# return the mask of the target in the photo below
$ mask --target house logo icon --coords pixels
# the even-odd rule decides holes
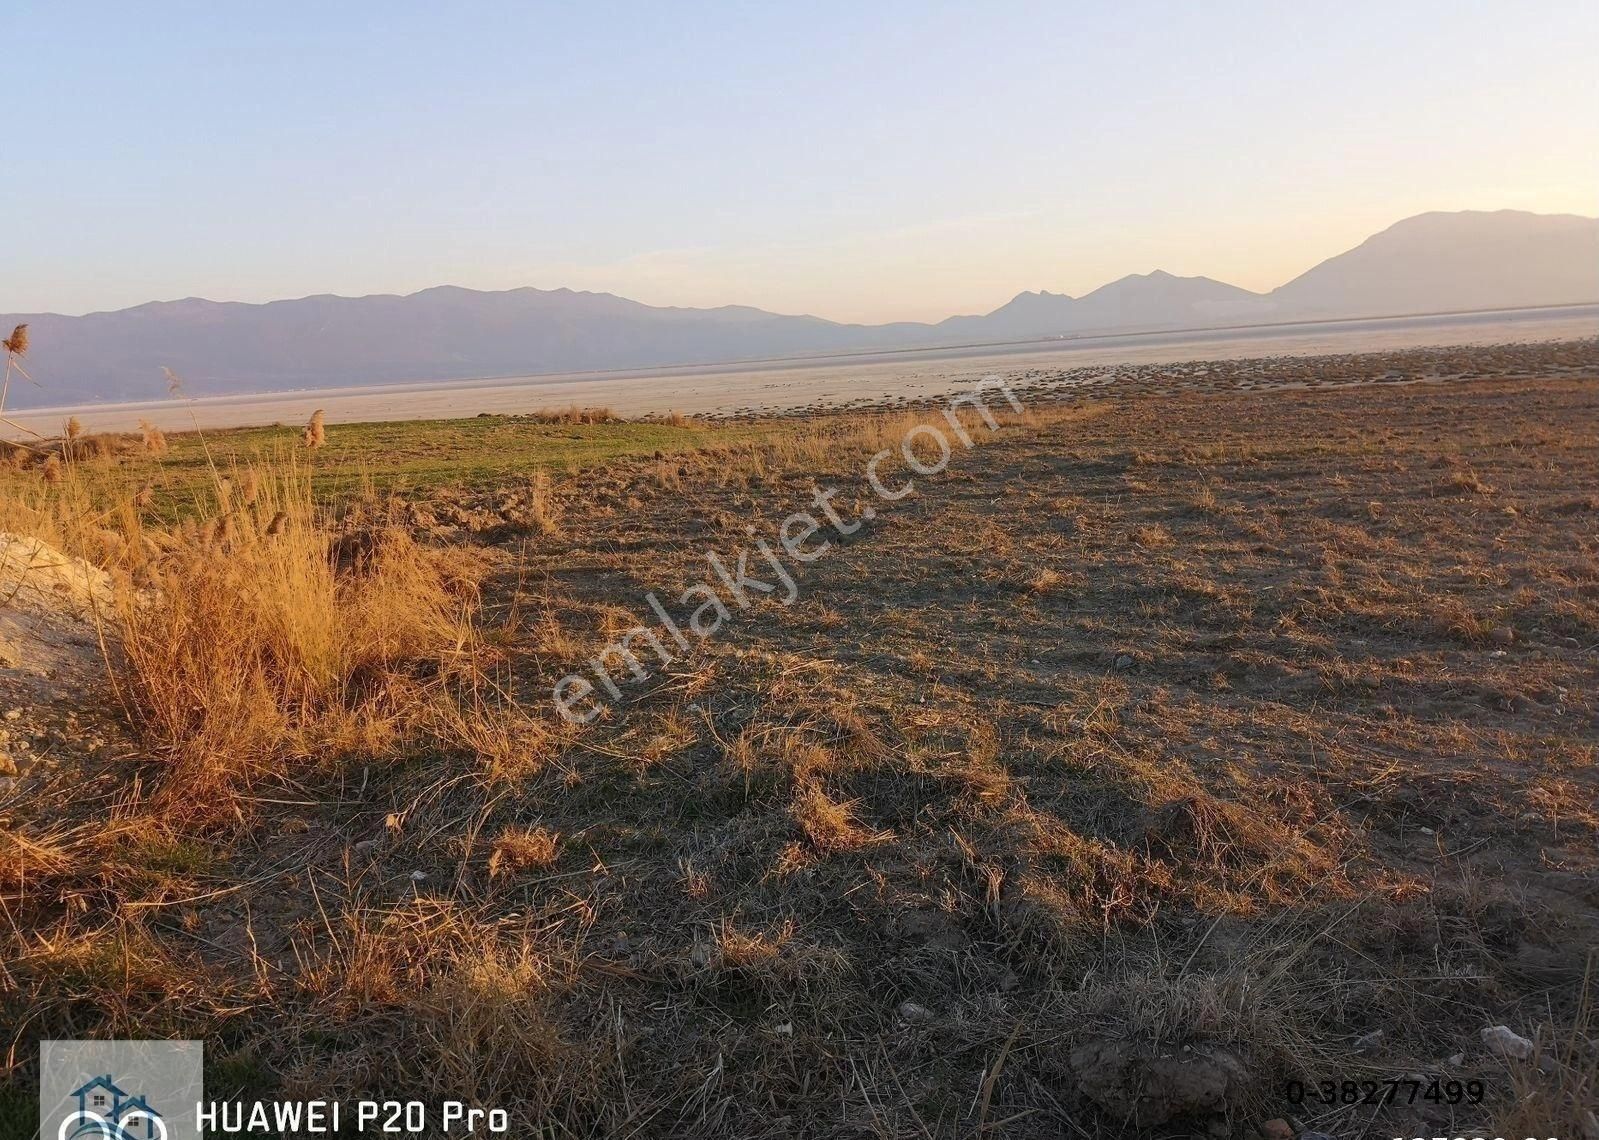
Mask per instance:
[[[41,1041],[39,1140],[202,1140],[196,1108],[203,1098],[203,1044],[198,1041],[162,1040]]]
[[[77,1103],[77,1115],[66,1119],[59,1128],[63,1139],[101,1137],[117,1140],[168,1140],[168,1130],[160,1114],[143,1095],[130,1095],[117,1085],[111,1073],[94,1077],[71,1092]]]

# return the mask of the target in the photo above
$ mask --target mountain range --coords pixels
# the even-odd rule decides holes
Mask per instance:
[[[715,363],[816,354],[1030,340],[1061,336],[1599,302],[1599,218],[1506,211],[1423,214],[1403,220],[1268,293],[1255,293],[1205,277],[1178,277],[1161,271],[1124,277],[1077,298],[1050,292],[1024,292],[988,314],[952,317],[937,323],[847,324],[738,306],[703,309],[650,306],[610,294],[524,288],[490,293],[445,285],[406,296],[316,296],[257,304],[186,299],[76,316],[33,314],[0,315],[0,333],[27,322],[33,345],[26,363],[40,387],[11,387],[12,407],[164,397],[163,367],[182,376],[191,395]]]

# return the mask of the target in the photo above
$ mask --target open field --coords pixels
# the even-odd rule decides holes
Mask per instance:
[[[1599,1104],[1599,807],[1599,360],[1592,342],[1136,368],[1099,380],[1043,370],[1016,381],[1024,405],[934,476],[881,468],[916,491],[886,505],[861,480],[867,458],[938,415],[928,406],[725,422],[542,424],[507,418],[330,427],[326,448],[288,461],[297,428],[172,437],[165,455],[107,447],[46,483],[32,458],[0,479],[0,529],[31,530],[112,568],[99,621],[115,685],[82,655],[48,676],[0,669],[4,740],[18,771],[0,794],[0,1116],[27,1120],[36,1040],[96,1035],[205,1037],[209,1096],[450,1095],[508,1108],[524,1136],[1224,1137],[1446,1135],[1583,1137]],[[794,604],[759,603],[578,726],[555,715],[551,688],[666,599],[809,503],[820,485],[859,527],[795,576]],[[1480,1032],[1500,1025],[1533,1043],[1529,1057],[1504,1056]]]

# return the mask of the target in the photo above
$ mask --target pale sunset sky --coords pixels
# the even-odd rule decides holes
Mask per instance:
[[[409,292],[435,285],[593,289],[673,306],[736,304],[868,322],[990,311],[1025,288],[1080,294],[1124,274],[1160,268],[1267,290],[1405,216],[1428,210],[1503,208],[1599,215],[1599,5],[1587,0],[1516,3],[824,3],[790,4],[54,3],[0,2],[5,158],[0,173],[0,312],[83,312],[188,296],[252,302],[317,293]]]

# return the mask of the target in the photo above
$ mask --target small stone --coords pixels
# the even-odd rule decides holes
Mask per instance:
[[[0,777],[14,777],[19,775],[19,769],[15,761],[9,754],[4,751],[0,751]]]
[[[370,856],[377,848],[379,844],[377,840],[368,839],[355,843],[353,849],[357,855]]]
[[[1115,661],[1115,668],[1118,670],[1126,670],[1130,668],[1135,664],[1134,659],[1130,655],[1122,654],[1117,657]]]
[[[428,877],[427,873],[421,870],[415,870],[409,875],[412,882],[420,882],[425,881]]]
[[[1521,1036],[1504,1025],[1497,1025],[1483,1028],[1480,1035],[1487,1049],[1498,1056],[1521,1060],[1530,1058],[1534,1050],[1533,1042]]]
[[[928,1022],[933,1019],[933,1012],[926,1007],[910,1001],[905,1001],[899,1006],[897,1011],[900,1018],[907,1023],[916,1024]]]
[[[1457,1053],[1447,1058],[1445,1063],[1451,1068],[1458,1068],[1464,1065],[1465,1057],[1464,1053]]]
[[[1497,626],[1489,631],[1488,636],[1490,641],[1497,645],[1504,646],[1509,646],[1515,643],[1515,631],[1508,626]]]
[[[13,722],[18,720],[23,716],[23,711],[19,708],[13,708],[6,711],[4,715],[4,720]]]
[[[1294,1131],[1287,1121],[1281,1118],[1274,1118],[1264,1122],[1259,1126],[1259,1130],[1264,1140],[1294,1140]]]

